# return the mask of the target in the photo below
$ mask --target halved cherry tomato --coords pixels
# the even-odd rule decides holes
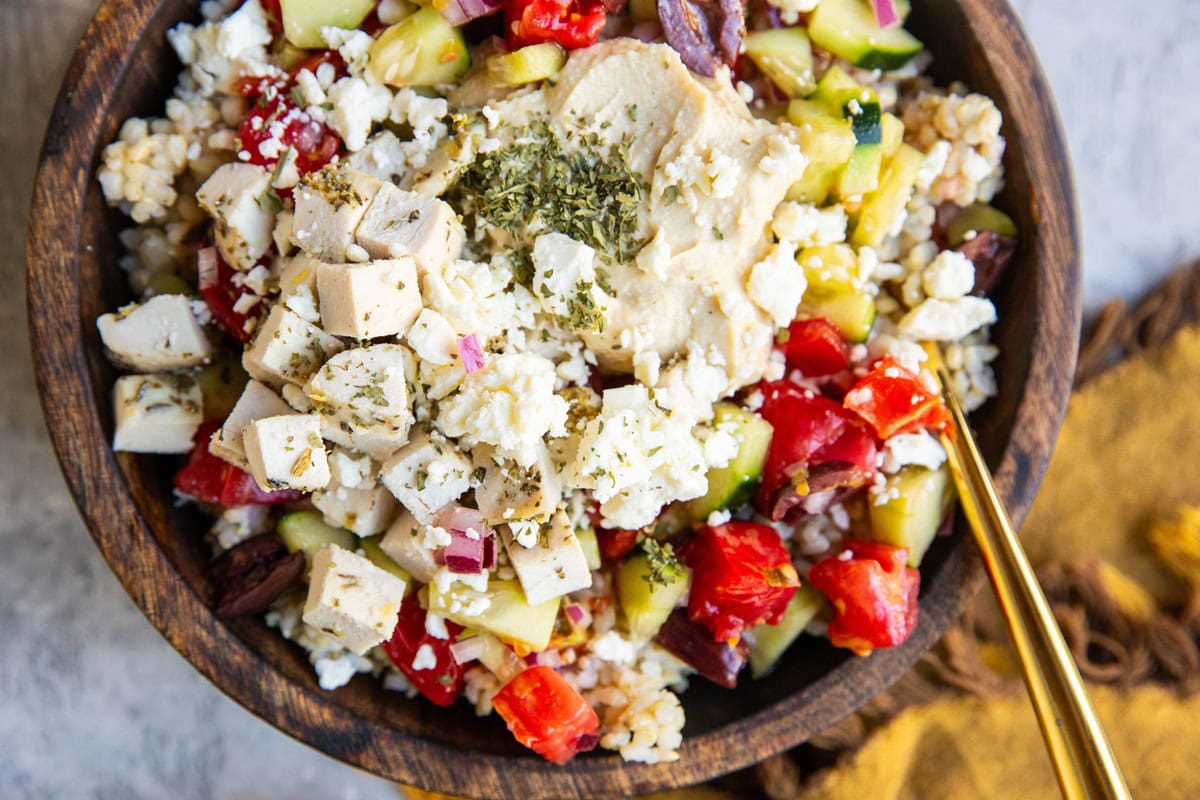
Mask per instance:
[[[253,330],[247,327],[249,320],[255,317],[260,310],[259,303],[246,312],[235,311],[235,306],[244,294],[253,294],[249,288],[235,284],[233,278],[236,272],[221,256],[218,250],[216,254],[217,266],[215,277],[208,279],[201,275],[199,292],[209,309],[215,321],[238,342],[247,343],[252,338]]]
[[[393,663],[419,692],[431,702],[442,707],[451,706],[460,694],[463,686],[463,671],[449,648],[463,628],[451,621],[444,621],[450,638],[442,639],[433,636],[426,631],[427,612],[421,607],[416,594],[412,593],[405,598],[399,611],[398,621],[391,638],[382,644],[383,649]],[[437,662],[432,668],[414,669],[413,664],[419,650],[427,645]]]
[[[611,529],[597,526],[595,530],[598,546],[602,559],[608,563],[620,563],[636,545],[639,539],[640,534],[639,530]]]
[[[225,505],[266,505],[292,502],[300,499],[303,494],[294,490],[279,490],[267,492],[260,489],[252,476],[247,472],[221,459],[209,452],[209,441],[212,435],[220,426],[222,422],[209,422],[201,425],[197,432],[194,445],[186,465],[175,474],[174,484],[178,491],[203,502]]]
[[[339,51],[331,49],[313,51],[289,70],[290,81],[294,83],[296,76],[303,70],[308,70],[315,75],[322,64],[329,64],[334,70],[335,78],[346,77],[349,73],[348,66]]]
[[[824,318],[815,318],[795,321],[789,325],[785,341],[781,342],[779,349],[784,355],[789,370],[798,370],[806,377],[821,377],[839,372],[848,368],[850,348],[844,337],[834,325]]]
[[[596,713],[575,688],[553,669],[546,666],[533,666],[517,674],[493,698],[493,706],[518,741],[554,763],[564,764],[578,753],[592,750],[599,742],[599,720]]]
[[[918,620],[918,598],[920,579],[918,571],[907,566],[908,549],[875,542],[848,540],[842,552],[817,562],[809,572],[809,582],[828,597],[834,609],[834,616],[828,627],[830,642],[836,646],[850,649],[859,655],[867,655],[875,648],[895,647],[904,642],[915,628]]]
[[[719,526],[702,528],[682,549],[681,556],[684,563],[694,571],[688,604],[688,618],[707,627],[716,641],[736,644],[743,630],[764,622],[777,624],[800,583],[787,549],[775,529],[767,525],[745,522],[732,522]]]
[[[286,149],[290,148],[297,153],[296,167],[302,175],[319,169],[332,161],[340,149],[340,139],[323,123],[316,120],[280,93],[272,98],[255,104],[247,113],[239,127],[237,138],[239,153],[246,153],[248,162],[265,167],[273,167]]]
[[[277,36],[283,33],[283,28],[281,4],[280,0],[260,0],[260,4],[264,12],[267,19],[269,29],[273,36]]]
[[[601,0],[507,0],[504,9],[506,37],[510,48],[514,49],[543,42],[555,42],[568,50],[582,48],[595,43],[608,15]]]
[[[947,430],[951,424],[951,418],[942,398],[928,390],[918,376],[899,364],[892,356],[886,356],[844,396],[844,405],[872,426],[881,439],[886,439],[897,433],[912,432],[924,429]]]

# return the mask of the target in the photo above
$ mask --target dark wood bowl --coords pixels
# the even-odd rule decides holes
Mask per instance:
[[[920,627],[903,647],[859,659],[813,639],[793,648],[773,677],[728,692],[698,679],[684,696],[687,724],[679,762],[660,766],[625,764],[616,754],[594,753],[557,768],[517,746],[496,717],[479,721],[463,703],[450,711],[388,692],[365,676],[334,692],[321,691],[303,652],[256,619],[222,623],[213,616],[202,571],[207,555],[201,541],[203,519],[172,504],[170,460],[112,453],[109,389],[115,375],[102,354],[94,319],[128,299],[116,234],[127,223],[105,205],[94,176],[102,149],[129,115],[159,115],[179,70],[163,36],[170,25],[197,16],[197,0],[104,0],[75,54],[49,124],[36,183],[28,241],[28,302],[37,381],[49,430],[67,483],[99,549],[134,601],[170,643],[223,692],[282,731],[336,758],[406,784],[482,798],[618,797],[694,783],[746,766],[797,744],[856,709],[899,677],[959,615],[984,580],[974,546],[963,530],[936,543],[924,563]],[[959,79],[996,99],[1005,117],[1007,186],[998,203],[1015,217],[1023,234],[1016,261],[995,295],[1001,321],[993,334],[1002,351],[997,366],[1000,392],[974,419],[1009,513],[1019,523],[1032,501],[1065,410],[1079,335],[1077,220],[1069,163],[1051,94],[1022,29],[1004,0],[917,0],[912,26],[936,56],[933,74],[941,81]]]

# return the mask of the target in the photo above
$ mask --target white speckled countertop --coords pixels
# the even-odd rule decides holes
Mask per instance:
[[[234,800],[399,797],[397,788],[334,762],[274,731],[221,695],[175,653],[132,605],[91,544],[64,489],[44,433],[27,354],[22,286],[24,221],[37,150],[60,75],[94,7],[94,0],[0,1],[0,177],[0,275],[14,287],[0,296],[0,340],[9,343],[0,365],[0,620],[5,639],[0,659],[0,797],[9,800],[79,797],[120,800],[161,797]],[[1055,91],[1071,145],[1081,204],[1086,271],[1085,302],[1090,309],[1111,295],[1133,297],[1188,257],[1200,256],[1200,111],[1193,79],[1200,73],[1200,5],[1190,0],[1153,0],[1137,8],[1116,0],[1015,0]]]

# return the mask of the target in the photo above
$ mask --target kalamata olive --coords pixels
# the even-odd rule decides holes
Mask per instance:
[[[720,64],[732,65],[736,62],[746,32],[745,21],[745,4],[743,0],[657,0],[658,15],[667,41],[679,54],[684,64],[700,75],[712,77]]]
[[[275,533],[265,533],[250,538],[218,556],[208,567],[207,575],[214,587],[217,600],[216,615],[223,618],[262,613],[302,574],[305,564],[304,553],[298,552],[289,554],[282,540]]]
[[[789,482],[779,488],[773,496],[769,515],[771,519],[777,521],[785,518],[792,509],[802,506],[806,514],[821,513],[845,493],[840,490],[862,486],[868,477],[858,465],[842,461],[830,461],[812,465],[805,478],[806,492],[801,494],[794,484]],[[820,507],[813,506],[809,501],[818,501]]]
[[[746,663],[750,648],[740,639],[736,646],[731,646],[727,643],[714,641],[712,633],[705,626],[690,620],[685,609],[675,609],[668,618],[654,638],[656,643],[696,670],[700,675],[726,688],[736,688],[737,676]]]
[[[990,231],[980,231],[971,239],[964,242],[955,249],[971,260],[975,267],[975,282],[972,294],[978,296],[988,295],[995,288],[1015,253],[1017,242],[1015,238]]]

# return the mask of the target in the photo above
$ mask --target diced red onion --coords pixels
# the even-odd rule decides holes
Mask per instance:
[[[555,668],[562,666],[562,659],[558,650],[547,650],[542,652],[531,653],[527,658],[527,662],[531,665],[538,666],[545,666]]]
[[[468,374],[482,368],[484,364],[484,355],[476,334],[471,333],[458,339],[458,347],[461,359],[465,370]]]
[[[876,21],[880,28],[886,28],[895,25],[901,21],[895,5],[894,0],[871,0],[875,15]]]
[[[217,253],[215,247],[201,248],[197,253],[198,284],[201,289],[210,288],[217,284],[218,276],[218,270]]]
[[[472,636],[449,645],[452,655],[459,665],[465,665],[473,661],[480,660],[484,653],[486,645],[484,639],[480,636]]]
[[[496,555],[495,538],[492,536],[488,536],[483,539],[484,544],[483,551],[483,569],[489,570],[496,566]]]
[[[436,514],[434,521],[435,526],[449,531],[472,532],[478,534],[481,539],[495,535],[494,531],[489,527],[483,514],[477,510],[455,505],[447,505]]]
[[[453,26],[460,26],[470,21],[492,14],[500,9],[501,3],[488,0],[444,0],[435,3],[443,18]]]
[[[461,574],[477,574],[482,571],[484,559],[484,538],[480,536],[474,539],[469,537],[465,532],[457,530],[450,530],[451,543],[441,551],[441,557],[447,567],[451,572]]]
[[[452,505],[440,511],[435,518],[435,525],[449,532],[451,543],[434,555],[437,561],[446,565],[451,572],[462,574],[476,574],[495,565],[494,531],[488,526],[484,517],[478,510]]]
[[[592,616],[586,607],[576,603],[572,603],[564,606],[563,610],[572,623],[577,628],[585,628],[589,626],[592,620]]]

